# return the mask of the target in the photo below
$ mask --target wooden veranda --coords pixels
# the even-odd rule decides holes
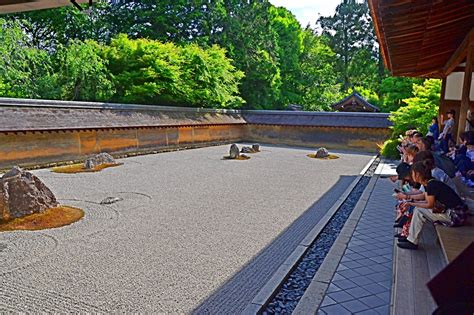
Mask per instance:
[[[472,75],[474,68],[474,1],[470,0],[377,0],[368,0],[374,22],[377,37],[381,47],[381,52],[385,65],[392,74],[396,76],[439,78],[443,80],[440,107],[440,118],[447,111],[452,109],[456,110],[457,130],[458,135],[465,130],[467,113],[470,109],[474,114],[474,83],[472,79]]]

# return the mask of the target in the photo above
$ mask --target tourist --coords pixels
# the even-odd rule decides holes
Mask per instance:
[[[409,165],[413,164],[413,161],[415,157],[419,150],[417,146],[414,144],[412,144],[405,148],[405,150],[402,161]]]
[[[431,167],[426,162],[417,162],[411,166],[411,175],[414,181],[424,186],[425,191],[425,199],[421,201],[409,199],[404,204],[405,207],[415,206],[412,221],[409,230],[409,234],[407,238],[399,239],[398,246],[407,249],[417,249],[420,235],[424,223],[429,220],[435,223],[440,223],[449,226],[458,226],[463,224],[467,216],[467,207],[459,196],[446,184],[433,178]]]
[[[415,144],[418,148],[418,150],[419,152],[424,151],[431,151],[433,143],[432,142],[429,137],[424,137],[422,138],[418,138]]]
[[[441,142],[440,146],[443,153],[447,153],[449,150],[449,142],[454,140],[453,139],[452,134],[454,129],[455,121],[454,122],[455,110],[451,110],[446,113],[448,117],[449,118],[445,121],[443,123],[444,126],[443,131],[438,137]]]
[[[438,139],[439,135],[439,128],[438,119],[437,117],[433,117],[432,119],[432,123],[429,127],[429,132],[428,130],[427,136],[430,136],[434,138],[434,139]]]
[[[456,191],[456,188],[453,180],[447,175],[445,171],[435,165],[435,159],[433,153],[429,151],[422,151],[418,153],[417,153],[413,161],[413,163],[421,162],[425,162],[425,166],[426,165],[431,169],[432,173],[432,177],[435,179],[445,183],[455,191]]]
[[[399,177],[402,182],[402,191],[396,190],[397,194],[395,195],[398,201],[396,207],[397,216],[394,227],[397,228],[402,228],[401,232],[394,235],[400,239],[408,236],[410,224],[414,208],[413,206],[410,207],[406,205],[406,199],[420,200],[424,200],[423,187],[418,184],[413,182],[410,172],[411,168],[407,163],[401,163],[397,168],[397,173]]]

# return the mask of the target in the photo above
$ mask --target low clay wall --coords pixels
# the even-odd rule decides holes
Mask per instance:
[[[383,114],[286,112],[280,111],[237,111],[115,104],[32,100],[0,99],[0,169],[7,169],[15,165],[29,167],[46,165],[59,162],[81,160],[93,154],[103,152],[119,155],[147,153],[243,141],[313,147],[325,146],[331,149],[344,149],[376,152],[378,143],[383,142],[390,134],[388,116]]]
[[[0,169],[8,169],[15,165],[27,167],[39,166],[59,162],[80,160],[97,153],[106,152],[116,155],[147,153],[185,148],[199,147],[217,144],[241,141],[244,136],[243,125],[210,125],[206,126],[160,127],[142,128],[122,128],[87,130],[30,131],[22,132],[0,132]]]
[[[263,111],[243,111],[243,117],[247,123],[246,130],[246,140],[257,142],[298,146],[315,147],[323,146],[329,149],[337,149],[356,150],[370,152],[378,152],[378,144],[382,143],[389,137],[391,132],[390,128],[391,124],[388,120],[388,114],[374,113],[324,112],[299,112]]]
[[[325,147],[329,149],[358,151],[371,152],[378,152],[379,149],[377,145],[382,143],[390,136],[391,130],[387,128],[359,128],[337,127],[292,126],[284,125],[247,125],[246,129],[247,141],[254,142],[276,144],[281,144],[295,146],[316,147]]]

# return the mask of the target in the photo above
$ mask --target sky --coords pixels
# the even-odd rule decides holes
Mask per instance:
[[[334,15],[336,6],[342,1],[340,0],[270,0],[271,3],[276,6],[281,6],[286,8],[290,10],[297,18],[302,26],[305,27],[309,22],[314,27],[316,21],[320,15],[325,16]]]

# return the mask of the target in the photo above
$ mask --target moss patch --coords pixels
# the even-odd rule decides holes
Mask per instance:
[[[328,160],[337,159],[340,157],[335,155],[330,154],[328,157],[322,158],[316,157],[316,155],[314,154],[308,154],[307,156],[311,158],[319,159],[324,160]]]
[[[231,159],[230,156],[224,156],[223,159],[226,160],[249,160],[250,158],[251,157],[242,154],[240,156],[235,159]]]
[[[260,150],[251,150],[253,151],[245,152],[245,154],[252,154],[259,153],[262,151]]]
[[[70,174],[88,172],[98,172],[106,168],[112,167],[116,167],[122,165],[123,165],[123,163],[111,164],[106,164],[108,163],[99,165],[93,169],[86,169],[83,164],[77,164],[62,166],[52,168],[51,171],[57,173],[65,173]]]
[[[60,206],[55,208],[51,208],[41,213],[32,214],[27,216],[6,221],[0,221],[0,232],[20,230],[41,230],[55,228],[69,225],[81,219],[84,215],[83,210],[77,208],[66,206]]]

